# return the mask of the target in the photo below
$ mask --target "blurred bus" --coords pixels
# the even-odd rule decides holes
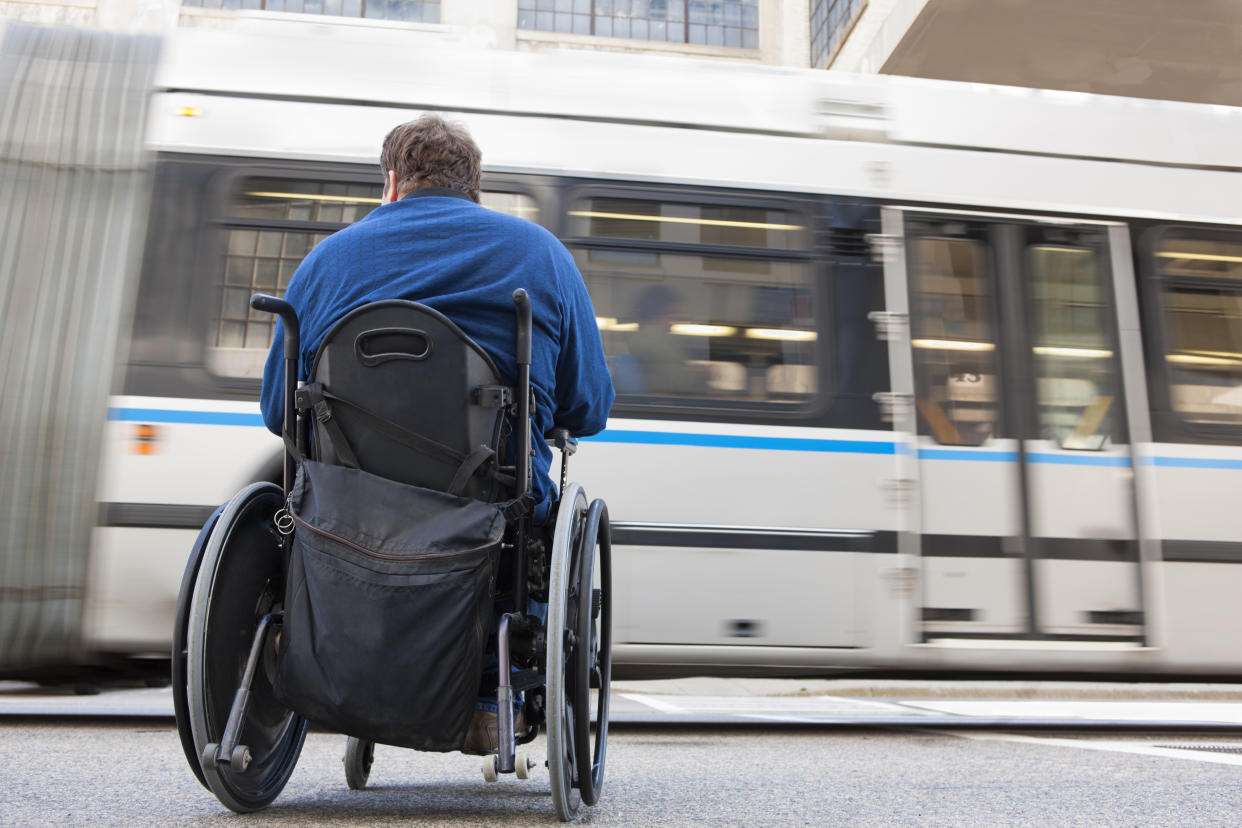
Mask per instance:
[[[453,39],[390,29],[250,21],[231,31],[179,30],[158,43],[11,26],[0,35],[0,54],[26,88],[77,77],[87,52],[63,44],[112,38],[91,65],[124,64],[130,97],[109,115],[87,94],[56,130],[6,114],[5,133],[47,138],[6,144],[5,173],[30,182],[29,200],[4,186],[4,255],[4,468],[0,494],[0,673],[166,659],[178,584],[194,534],[212,510],[248,481],[279,478],[280,441],[263,428],[256,401],[272,320],[247,308],[251,292],[280,293],[309,248],[379,205],[378,144],[391,126],[431,110],[468,125],[484,152],[484,205],[543,224],[570,248],[591,291],[618,395],[607,429],[574,458],[574,477],[610,502],[616,547],[615,665],[619,675],[800,674],[854,670],[1238,676],[1242,668],[1242,253],[1242,109],[637,55],[476,51]],[[49,169],[44,144],[59,141],[65,159]],[[38,198],[54,203],[42,224],[30,222]],[[124,164],[95,151],[96,146],[128,151]],[[99,189],[131,175],[124,195]]]

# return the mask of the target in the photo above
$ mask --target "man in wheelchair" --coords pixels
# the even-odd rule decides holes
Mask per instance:
[[[280,315],[260,397],[265,424],[286,441],[285,485],[252,484],[211,517],[191,552],[179,600],[173,650],[174,701],[183,748],[197,778],[233,811],[255,811],[276,797],[293,771],[309,719],[349,735],[345,763],[350,787],[365,787],[375,742],[433,751],[461,750],[485,755],[484,775],[527,774],[535,764],[513,750],[546,727],[554,806],[564,821],[598,800],[606,744],[610,646],[610,545],[606,505],[567,480],[562,459],[560,492],[551,480],[550,435],[568,458],[576,440],[603,430],[614,395],[591,302],[570,253],[539,225],[480,206],[480,151],[465,129],[428,114],[392,129],[382,145],[382,206],[315,246],[295,272],[283,300],[256,295],[253,307]]]
[[[393,128],[382,143],[381,166],[384,182],[380,208],[314,247],[294,274],[284,298],[297,312],[301,327],[301,380],[308,379],[312,360],[326,332],[351,309],[384,299],[409,299],[440,311],[485,350],[504,377],[515,378],[513,291],[525,288],[535,308],[530,383],[535,396],[534,434],[550,434],[555,424],[577,438],[603,430],[614,395],[590,298],[570,253],[552,234],[529,221],[485,209],[480,204],[481,152],[465,128],[434,115],[426,115]],[[283,416],[283,330],[279,322],[264,374],[261,404],[267,428],[280,435]],[[551,452],[545,440],[535,440],[533,464],[533,523],[544,525],[555,494],[550,476]],[[484,697],[471,725],[464,750],[481,753],[494,749],[497,725],[494,699]]]
[[[520,288],[529,292],[534,314],[530,379],[534,395],[534,434],[544,435],[561,426],[575,436],[590,436],[604,429],[614,394],[591,301],[571,254],[550,232],[532,222],[481,207],[481,152],[466,129],[431,114],[395,127],[383,141],[380,164],[384,182],[381,206],[354,224],[323,240],[307,255],[292,278],[284,298],[297,312],[301,327],[301,379],[307,380],[314,356],[326,332],[348,312],[367,303],[387,299],[409,299],[439,310],[485,350],[504,378],[515,379],[513,291]],[[279,436],[283,414],[283,328],[279,321],[264,372],[261,405],[266,426]],[[555,493],[549,473],[553,453],[543,440],[535,440],[532,478],[536,525],[544,522]]]

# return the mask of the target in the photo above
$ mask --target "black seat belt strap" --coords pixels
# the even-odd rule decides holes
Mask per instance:
[[[376,429],[397,442],[447,463],[457,465],[465,461],[465,456],[451,448],[431,439],[403,428],[351,401],[324,391],[323,395],[329,401],[345,405],[368,420]]]
[[[483,465],[495,457],[495,453],[491,448],[484,446],[479,446],[460,464],[447,490],[450,495],[461,495],[472,477],[478,472]]]

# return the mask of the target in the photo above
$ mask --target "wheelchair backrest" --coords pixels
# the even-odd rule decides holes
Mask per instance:
[[[372,474],[418,486],[496,501],[507,495],[493,473],[504,458],[505,408],[512,399],[512,390],[502,386],[497,369],[486,353],[450,320],[432,308],[411,301],[387,300],[361,306],[346,315],[327,332],[315,355],[308,384],[299,392],[298,407],[305,410],[314,430],[310,455],[323,462],[356,466]]]

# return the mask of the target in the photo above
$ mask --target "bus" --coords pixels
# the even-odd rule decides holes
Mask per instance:
[[[0,55],[19,68],[8,100],[43,94],[43,108],[9,107],[3,233],[3,469],[0,482],[0,675],[30,675],[76,665],[158,664],[167,659],[178,586],[194,536],[213,509],[248,482],[279,479],[281,442],[263,427],[256,400],[273,321],[247,308],[252,292],[279,294],[310,247],[380,204],[379,143],[390,127],[431,110],[468,126],[484,153],[484,205],[544,225],[571,250],[593,299],[617,395],[607,428],[573,457],[572,476],[610,504],[614,542],[614,660],[617,676],[998,673],[1133,676],[1242,675],[1242,332],[1242,109],[671,57],[477,49],[453,32],[244,19],[231,29],[183,29],[155,39],[6,27]],[[74,68],[111,65],[111,84]],[[75,111],[61,86],[86,83]]]

